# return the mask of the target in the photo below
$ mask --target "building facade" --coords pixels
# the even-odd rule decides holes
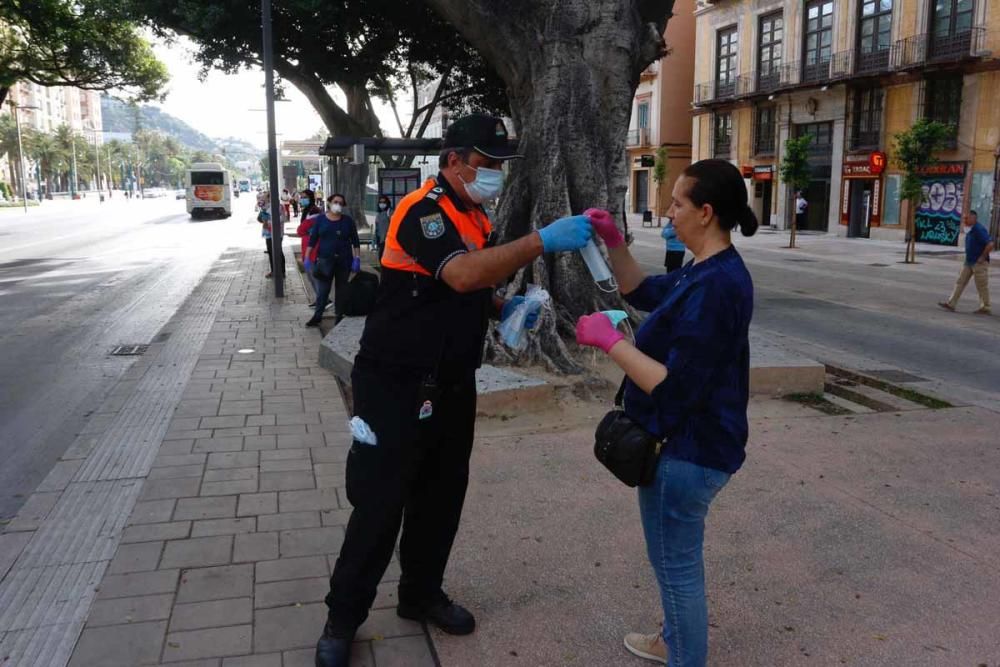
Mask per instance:
[[[104,143],[100,92],[67,87],[46,87],[28,82],[18,82],[11,87],[7,100],[0,113],[11,113],[13,105],[18,107],[18,118],[22,131],[31,130],[39,133],[52,134],[64,125],[87,139],[90,143],[98,146]],[[0,155],[0,180],[18,180],[20,176],[14,176],[14,172],[21,173],[13,155]],[[30,159],[25,159],[27,190],[34,196],[40,191],[40,177],[34,164]],[[92,182],[89,187],[96,188],[96,182]],[[21,196],[19,185],[17,195]]]
[[[692,151],[689,123],[695,67],[695,0],[676,0],[664,36],[670,54],[643,71],[635,94],[626,144],[630,168],[626,211],[639,213],[651,210],[653,217],[665,215],[670,203],[670,195],[675,179],[691,161]],[[653,165],[657,152],[660,147],[665,148],[667,159],[666,178],[658,185],[653,176]]]
[[[803,194],[808,202],[806,229],[853,237],[903,239],[910,216],[915,216],[918,241],[957,243],[961,214],[975,208],[983,222],[1000,218],[995,192],[1000,186],[1000,0],[698,0],[696,14],[696,65],[692,138],[694,159],[717,157],[729,160],[742,169],[753,205],[762,223],[786,228],[794,194],[777,178],[787,138],[811,134],[809,158],[813,180]],[[940,121],[953,128],[947,146],[936,156],[940,163],[925,175],[925,200],[914,210],[898,198],[902,176],[893,159],[893,136],[923,117]]]

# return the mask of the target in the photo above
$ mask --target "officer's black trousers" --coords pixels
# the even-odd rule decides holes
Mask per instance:
[[[327,596],[330,627],[336,637],[350,638],[367,617],[379,583],[389,563],[402,524],[400,547],[401,575],[398,600],[408,604],[421,604],[440,595],[445,568],[459,523],[466,492],[476,410],[475,378],[472,370],[457,379],[438,381],[439,396],[432,402],[433,413],[428,419],[419,419],[424,373],[357,359],[352,374],[354,414],[366,421],[379,439],[375,447],[354,441],[346,463],[346,491],[353,508]]]

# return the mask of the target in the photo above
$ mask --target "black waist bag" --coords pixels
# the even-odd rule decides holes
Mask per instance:
[[[615,409],[606,414],[596,429],[594,451],[596,458],[621,481],[630,487],[649,485],[655,476],[656,467],[663,441],[647,431],[626,415],[622,407],[625,384],[624,379],[615,398]]]
[[[349,280],[344,288],[346,292],[344,299],[344,315],[351,316],[359,316],[368,315],[374,307],[379,283],[379,278],[373,273],[361,271],[353,279]]]

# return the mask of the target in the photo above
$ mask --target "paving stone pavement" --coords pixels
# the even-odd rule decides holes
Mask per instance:
[[[123,481],[94,481],[108,486],[102,498],[131,508],[127,519],[100,530],[106,555],[97,554],[80,569],[59,574],[83,582],[94,593],[75,602],[82,627],[54,617],[67,637],[80,633],[71,653],[22,663],[97,667],[168,664],[225,667],[305,667],[313,664],[313,647],[324,622],[327,581],[341,543],[350,508],[344,492],[344,463],[350,443],[346,415],[331,374],[318,366],[319,332],[304,327],[308,298],[299,275],[289,271],[284,301],[274,299],[272,282],[264,278],[266,257],[256,250],[225,254],[215,269],[231,273],[231,281],[159,445],[152,443],[148,474]],[[352,666],[436,665],[431,642],[422,625],[396,617],[394,606],[399,569],[395,559],[385,577],[368,622],[358,632]],[[18,558],[31,551],[31,536],[53,526],[59,493],[36,492],[0,540],[0,577],[17,571]],[[19,665],[16,652],[0,626],[0,666]],[[95,465],[70,458],[71,471],[59,471],[69,482],[79,468],[95,470]]]

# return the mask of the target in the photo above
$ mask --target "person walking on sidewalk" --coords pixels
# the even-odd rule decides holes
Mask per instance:
[[[666,249],[664,265],[667,273],[669,273],[680,268],[683,264],[686,251],[686,246],[679,240],[672,220],[668,219],[667,223],[661,233],[661,237],[666,241]]]
[[[996,244],[984,226],[979,222],[976,211],[970,210],[962,229],[965,233],[965,259],[950,300],[938,303],[942,308],[954,312],[961,296],[970,279],[974,278],[975,285],[979,296],[979,307],[973,313],[991,315],[988,278],[989,256]]]
[[[350,279],[360,271],[360,242],[356,226],[352,217],[343,213],[346,206],[346,198],[340,193],[329,195],[326,215],[318,216],[310,231],[307,250],[313,265],[313,273],[317,286],[314,316],[305,325],[310,327],[319,326],[332,288],[334,292],[334,306],[335,324],[343,318],[347,284]]]
[[[379,195],[377,206],[378,210],[376,214],[374,232],[375,240],[377,247],[377,255],[380,263],[384,249],[386,234],[387,234],[392,211],[391,203],[389,199],[386,195]]]
[[[440,173],[401,200],[392,216],[386,238],[378,300],[367,321],[351,376],[355,417],[363,421],[373,435],[358,431],[346,462],[346,494],[353,507],[327,596],[328,618],[316,650],[316,667],[348,667],[352,639],[375,599],[377,587],[391,559],[402,524],[397,615],[430,623],[453,635],[474,632],[474,615],[451,601],[443,589],[443,576],[464,506],[476,414],[476,370],[480,365],[490,315],[505,319],[524,297],[503,301],[494,297],[493,287],[544,253],[579,250],[592,238],[592,226],[585,215],[562,218],[519,239],[495,248],[493,228],[482,204],[499,196],[503,183],[502,162],[517,157],[502,120],[479,114],[457,119],[447,128],[439,161]]]
[[[665,621],[657,632],[649,634],[630,633],[624,639],[625,647],[633,654],[675,667],[705,667],[708,649],[708,621],[704,579],[703,544],[705,521],[711,502],[743,463],[748,433],[747,409],[749,396],[749,328],[753,307],[753,286],[749,272],[731,242],[731,231],[738,226],[745,237],[753,235],[759,224],[748,202],[740,171],[727,161],[710,159],[691,164],[674,185],[670,210],[679,237],[694,254],[693,262],[671,274],[645,277],[609,213],[591,214],[596,233],[604,240],[621,293],[630,306],[651,313],[636,332],[634,345],[626,340],[603,312],[581,317],[576,326],[577,343],[602,349],[625,373],[624,412],[639,426],[663,441],[653,483],[639,487],[638,500],[649,560],[658,582]]]

